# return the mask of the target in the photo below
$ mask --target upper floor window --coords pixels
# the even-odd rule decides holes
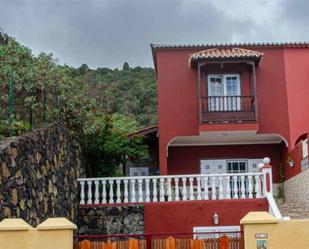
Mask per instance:
[[[210,74],[208,77],[208,111],[240,111],[241,107],[241,101],[240,94],[241,96],[240,81],[240,76],[236,74],[225,74],[221,75]]]
[[[241,92],[240,85],[240,76],[237,74],[227,74],[219,75],[215,74],[211,74],[209,75],[208,76],[208,96],[240,96]]]

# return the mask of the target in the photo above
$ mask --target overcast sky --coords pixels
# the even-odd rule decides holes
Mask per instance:
[[[175,44],[192,43],[215,43],[261,41],[309,41],[309,0],[176,0],[99,0],[95,1],[87,0],[18,0],[0,0],[0,27],[23,44],[31,48],[36,55],[41,51],[51,52],[63,63],[76,66],[86,63],[92,68],[103,67],[121,67],[125,60],[132,66],[153,66],[150,47],[150,43],[171,43]]]

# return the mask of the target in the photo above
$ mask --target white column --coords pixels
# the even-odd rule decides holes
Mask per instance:
[[[169,177],[167,178],[168,186],[167,192],[168,196],[168,201],[172,201],[172,197],[171,182],[171,178]]]
[[[138,179],[138,202],[143,202],[143,192],[142,187],[143,179]]]
[[[238,199],[238,191],[237,180],[237,176],[233,176],[233,180],[234,190],[233,188],[234,192],[233,190],[234,194],[233,197],[234,199]]]
[[[134,203],[136,202],[135,186],[135,179],[131,179],[130,184],[131,182],[131,202]]]
[[[185,201],[187,200],[187,187],[186,185],[187,179],[186,177],[182,177],[182,200]]]
[[[84,181],[80,181],[80,185],[81,187],[80,192],[81,190],[80,195],[80,203],[81,205],[85,204],[85,188],[84,190],[85,182]]]
[[[226,199],[231,199],[231,195],[230,180],[230,176],[226,176]]]
[[[189,178],[190,188],[190,193],[189,191],[190,196],[190,200],[194,200],[194,194],[193,183],[193,179],[194,181],[193,177],[191,177]]]
[[[103,180],[101,181],[102,185],[102,203],[105,204],[107,202],[106,197],[106,180]]]
[[[174,178],[175,184],[175,201],[179,201],[179,178],[177,177]]]
[[[94,204],[99,204],[99,182],[97,179],[95,182],[94,180],[95,186],[95,199]]]
[[[245,194],[245,176],[243,175],[239,178],[241,178],[241,198],[244,199],[245,199],[246,195]]]
[[[216,195],[216,188],[215,184],[216,180],[216,177],[212,176],[214,177],[211,177],[212,185],[212,200],[215,200],[217,198]]]
[[[255,175],[255,186],[256,198],[261,198],[261,194],[260,183],[260,175]]]
[[[92,181],[87,181],[88,193],[88,197],[87,204],[92,204]]]
[[[202,199],[201,192],[201,178],[199,177],[196,178],[197,184],[197,200],[201,200]]]
[[[253,197],[252,191],[253,193],[252,180],[253,179],[251,174],[250,176],[249,174],[248,179],[248,188],[249,196],[248,194],[249,199],[252,199]]]
[[[114,180],[109,180],[109,185],[110,189],[109,194],[109,203],[112,204],[114,203],[114,197],[113,186]]]
[[[204,200],[208,200],[209,199],[208,186],[208,177],[206,176],[204,176],[204,197],[203,195],[204,199]]]
[[[219,176],[219,199],[224,199],[223,191],[223,187],[222,178],[223,180],[222,176]]]
[[[263,194],[265,195],[267,193],[271,193],[271,194],[273,193],[273,189],[272,174],[272,170],[270,166],[268,164],[266,167],[262,168],[263,178]],[[266,186],[269,186],[269,190],[268,192],[268,187]]]
[[[164,178],[160,178],[160,201],[163,202],[165,201],[165,198],[164,193],[165,195],[164,190]]]
[[[150,193],[149,184],[150,180],[148,177],[146,180],[145,178],[146,192],[146,200],[144,201],[149,202],[150,202]]]
[[[158,201],[157,194],[158,194],[157,189],[157,179],[155,178],[152,179],[153,185],[153,202],[157,202]]]
[[[129,199],[128,201],[128,181],[126,178],[124,181],[124,203],[128,203]]]
[[[117,195],[116,203],[121,203],[121,196],[120,185],[121,181],[117,179],[116,182],[117,186],[116,197]]]

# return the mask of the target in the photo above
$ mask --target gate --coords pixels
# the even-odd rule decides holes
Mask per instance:
[[[244,249],[243,233],[238,231],[233,232],[218,232],[196,233],[148,234],[130,234],[108,235],[83,235],[78,237],[75,244],[75,249]]]

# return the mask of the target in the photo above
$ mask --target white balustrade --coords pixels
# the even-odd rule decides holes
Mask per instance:
[[[197,200],[249,199],[258,198],[265,198],[266,193],[272,193],[271,183],[271,169],[267,168],[261,172],[255,173],[208,174],[186,175],[150,176],[98,178],[86,178],[78,179],[80,186],[80,204],[108,204],[155,202]]]

